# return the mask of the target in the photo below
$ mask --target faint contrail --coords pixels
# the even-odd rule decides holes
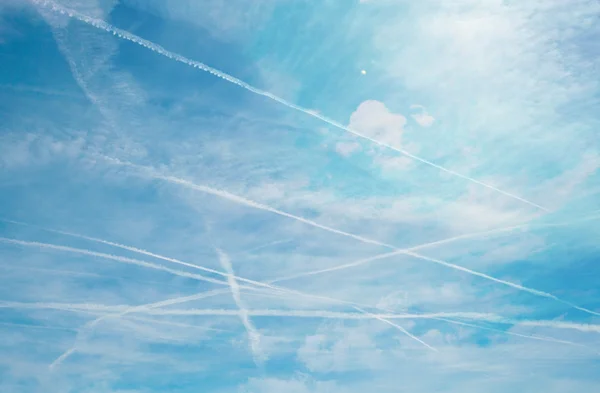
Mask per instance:
[[[155,308],[164,307],[171,305],[187,302],[204,298],[211,293],[216,291],[211,291],[189,296],[181,297],[174,299],[170,299],[154,303],[131,307],[127,308],[122,311],[115,314],[105,314],[87,323],[81,328],[79,330],[74,345],[68,349],[54,361],[51,363],[50,368],[54,368],[59,365],[77,350],[77,343],[84,339],[88,332],[99,323],[108,319],[119,319],[131,313],[141,312]]]
[[[58,366],[72,354],[75,353],[76,349],[77,349],[76,345],[74,345],[62,354],[52,362],[49,366],[50,370]]]
[[[529,335],[512,332],[511,331],[492,328],[485,326],[477,325],[460,321],[443,318],[433,318],[433,319],[474,328],[478,329],[491,331],[509,335],[541,341],[556,343],[571,345],[576,346],[583,347],[587,348],[587,346],[569,341],[557,339],[549,337]]]
[[[399,330],[406,335],[412,339],[418,342],[431,350],[437,352],[437,349],[431,346],[411,333],[403,327],[394,323],[375,314],[370,313],[362,309],[357,307],[352,307],[362,313],[371,316],[371,317],[387,324]]]
[[[40,329],[47,330],[72,331],[76,329],[70,328],[57,326],[39,325],[26,324],[7,322],[0,322],[0,325],[4,326],[8,326],[22,328]]]
[[[239,316],[247,332],[252,352],[256,363],[259,364],[264,361],[264,356],[260,348],[260,335],[249,319],[248,312],[241,298],[239,286],[235,278],[235,274],[230,260],[227,254],[218,248],[215,248],[219,260],[222,266],[228,275],[227,280],[229,284],[234,301],[239,310]]]
[[[395,151],[420,162],[452,175],[477,184],[545,211],[550,211],[545,207],[481,181],[454,171],[415,155],[405,150],[372,138],[318,113],[292,103],[271,93],[254,87],[243,81],[200,62],[192,60],[176,53],[167,50],[159,45],[111,25],[102,20],[93,18],[47,0],[30,0],[36,4],[46,6],[55,11],[81,21],[94,27],[108,32],[114,35],[147,48],[159,54],[192,67],[205,71],[254,93],[271,99],[287,107],[301,112],[325,122],[337,128],[381,146]]]
[[[526,292],[539,296],[553,299],[582,311],[593,315],[600,316],[600,313],[584,308],[562,300],[551,294],[507,281],[445,261],[428,257],[411,251],[400,249],[392,245],[347,232],[323,225],[311,220],[285,212],[280,210],[248,199],[223,190],[216,189],[208,186],[196,184],[190,181],[172,176],[162,175],[155,172],[152,168],[148,168],[119,160],[111,157],[103,157],[108,161],[119,165],[132,167],[147,173],[150,177],[186,187],[240,204],[286,217],[329,232],[357,240],[367,244],[371,244],[380,246],[391,249],[400,254],[405,254],[420,259],[431,262],[457,270],[517,289]],[[440,244],[444,241],[438,241],[433,244]],[[261,283],[261,286],[269,285]]]
[[[282,244],[288,243],[294,241],[294,239],[283,239],[285,240],[280,240],[274,241],[251,248],[234,253],[237,254],[248,254],[259,250],[277,245]]]

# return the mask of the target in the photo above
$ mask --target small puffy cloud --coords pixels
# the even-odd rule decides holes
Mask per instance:
[[[374,100],[368,100],[361,103],[358,107],[352,114],[350,118],[349,127],[350,128],[366,136],[378,141],[394,146],[399,147],[401,143],[402,135],[406,122],[406,118],[402,115],[391,112],[384,103]],[[344,141],[336,144],[336,151],[343,156],[348,156],[360,149],[359,143]]]
[[[418,105],[411,105],[411,109],[415,109],[419,110],[419,113],[415,113],[410,116],[421,126],[424,127],[428,127],[432,126],[435,120],[435,118],[429,114],[428,114],[424,106]]]
[[[368,100],[361,103],[356,110],[351,116],[349,127],[365,135],[382,142],[396,146],[400,146],[403,130],[406,123],[406,118],[402,115],[393,113],[388,109],[384,103],[374,100]]]

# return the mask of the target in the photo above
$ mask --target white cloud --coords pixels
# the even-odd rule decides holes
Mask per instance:
[[[429,114],[423,106],[414,104],[415,105],[411,105],[411,109],[418,109],[420,113],[415,113],[410,116],[421,126],[424,127],[428,127],[432,126],[435,120],[435,118]]]
[[[402,115],[391,112],[384,103],[374,100],[368,100],[361,103],[350,118],[349,127],[361,133],[379,141],[398,147],[400,144],[406,122],[406,118]]]
[[[368,100],[361,103],[351,115],[349,123],[350,128],[378,141],[397,147],[401,147],[406,119],[403,115],[394,113],[389,110],[384,103],[374,100]],[[409,158],[396,153],[390,153],[386,151],[385,154],[380,154],[380,149],[369,142],[364,146],[368,146],[367,153],[373,157],[375,164],[379,165],[384,172],[392,173],[399,171],[403,171],[410,167],[412,160]],[[355,141],[342,141],[335,144],[335,149],[339,154],[347,157],[356,152],[361,150],[363,146]],[[418,151],[418,147],[414,144],[409,144],[408,149],[414,151]],[[402,146],[404,149],[408,146]]]

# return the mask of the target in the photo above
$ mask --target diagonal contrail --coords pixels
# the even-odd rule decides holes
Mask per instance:
[[[228,255],[219,248],[215,248],[219,260],[222,266],[228,275],[227,278],[234,301],[239,310],[239,316],[247,332],[252,352],[256,363],[259,364],[263,362],[264,356],[260,348],[260,335],[250,320],[247,309],[244,304],[241,298],[239,285],[236,280],[234,270]]]
[[[30,0],[35,4],[49,7],[54,11],[78,20],[99,29],[103,30],[121,38],[137,44],[168,58],[209,73],[254,93],[266,97],[292,109],[296,110],[325,122],[337,128],[378,145],[395,151],[420,162],[452,175],[474,183],[542,210],[549,211],[547,208],[489,184],[452,170],[413,154],[405,150],[372,138],[318,113],[302,107],[266,91],[254,87],[243,81],[200,62],[192,60],[181,55],[167,50],[159,45],[111,25],[103,20],[93,18],[48,0]]]
[[[197,274],[190,273],[173,269],[160,265],[136,259],[119,256],[83,249],[47,243],[14,239],[10,238],[0,237],[0,242],[28,247],[34,247],[44,249],[50,249],[78,254],[92,256],[124,263],[131,264],[166,272],[179,276],[201,281],[209,282],[220,285],[228,285],[226,282]],[[255,290],[255,287],[242,286],[246,289]]]
[[[77,351],[77,343],[84,339],[87,333],[99,323],[108,319],[119,319],[131,313],[137,313],[142,312],[156,308],[164,307],[191,301],[197,300],[211,296],[214,291],[211,291],[189,296],[181,297],[174,299],[169,299],[149,304],[145,304],[138,306],[129,307],[122,311],[115,314],[106,314],[95,319],[87,323],[80,329],[78,331],[77,337],[72,347],[68,349],[61,355],[51,363],[49,367],[52,369],[64,362],[68,357]]]
[[[354,239],[362,242],[368,244],[376,245],[390,249],[395,253],[409,255],[419,259],[434,263],[457,270],[504,285],[538,296],[553,299],[561,303],[595,316],[600,316],[600,313],[573,304],[563,300],[551,294],[504,280],[445,261],[428,257],[408,250],[399,249],[395,246],[320,224],[316,222],[272,207],[231,193],[226,191],[207,186],[194,183],[190,181],[172,176],[159,174],[151,168],[141,166],[109,157],[103,157],[108,161],[115,164],[134,168],[145,172],[149,177],[160,180],[179,185],[224,199],[232,202],[268,212],[298,221],[317,228],[339,235]],[[440,244],[444,241],[437,241],[432,244]],[[262,287],[266,285],[261,283]]]
[[[293,242],[295,240],[293,239],[283,239],[285,240],[280,240],[274,241],[264,244],[257,246],[244,250],[234,253],[236,254],[250,254],[253,252],[277,245]]]

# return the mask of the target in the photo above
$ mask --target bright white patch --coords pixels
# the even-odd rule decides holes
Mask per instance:
[[[356,110],[351,116],[349,127],[358,131],[369,137],[396,147],[400,146],[403,129],[406,123],[406,118],[402,115],[393,113],[388,109],[384,103],[374,100],[368,100],[361,103]]]
[[[416,113],[411,115],[411,116],[420,126],[425,127],[429,127],[434,124],[435,119],[434,117],[427,113],[426,108],[421,105],[411,105],[411,109],[416,109],[420,110],[420,113]]]

